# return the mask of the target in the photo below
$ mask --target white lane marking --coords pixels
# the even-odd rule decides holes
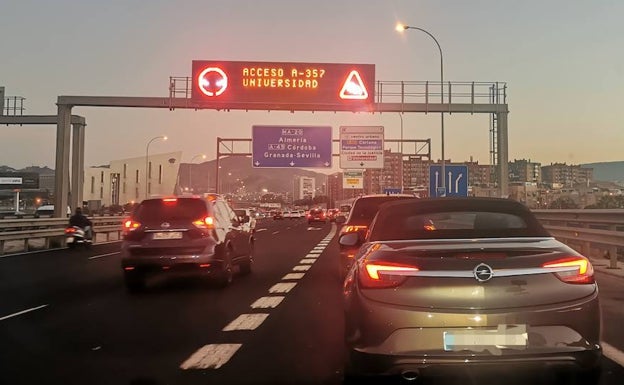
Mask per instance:
[[[278,306],[282,301],[285,297],[281,296],[273,296],[269,297],[262,297],[257,300],[252,304],[250,306],[255,309],[260,308],[274,308]]]
[[[280,233],[278,232],[280,231],[276,231],[271,234],[273,235]]]
[[[296,283],[294,281],[293,283],[289,282],[287,283],[278,283],[272,286],[269,290],[270,293],[287,293],[295,287]]]
[[[303,259],[299,262],[299,263],[303,265],[308,264],[312,264],[316,262],[316,259],[311,259],[311,258],[309,259],[305,258]]]
[[[330,242],[319,242],[319,244],[317,245],[321,246],[325,247],[325,246],[329,245]]]
[[[321,255],[317,254],[308,254],[304,257],[307,258],[317,258]]]
[[[259,228],[261,229],[257,229],[254,231],[258,232],[267,231],[267,229],[265,228]]]
[[[293,271],[306,271],[310,269],[311,265],[298,265],[293,268]]]
[[[319,231],[323,229],[311,227],[308,227],[307,230],[310,231]]]
[[[217,369],[227,363],[230,359],[243,344],[208,344],[199,349],[180,365],[180,368],[184,370],[193,369],[206,369],[210,368]]]
[[[96,259],[100,258],[114,255],[119,254],[121,253],[119,252],[114,252],[110,253],[88,257],[89,260]]]
[[[621,351],[609,344],[605,342],[600,342],[603,352],[604,355],[621,366],[624,366],[624,352]]]
[[[24,314],[30,312],[47,307],[48,305],[49,304],[44,304],[46,305],[43,305],[31,308],[14,313],[6,316],[0,317],[0,321],[1,321]]]
[[[225,331],[246,330],[254,330],[263,323],[269,314],[265,313],[259,313],[257,314],[242,314],[232,321],[226,326],[221,330]]]
[[[325,249],[327,247],[325,246],[316,246],[318,247],[314,247],[313,250],[321,250],[321,251]]]
[[[286,274],[282,279],[283,280],[297,280],[303,278],[303,276],[306,274],[302,273],[288,273],[290,274]]]
[[[312,250],[308,253],[311,254],[322,254],[323,251],[321,250]]]

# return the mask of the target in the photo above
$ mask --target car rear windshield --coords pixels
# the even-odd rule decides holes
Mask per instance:
[[[204,216],[208,215],[207,205],[202,199],[178,199],[174,200],[167,200],[159,199],[143,201],[137,208],[133,216],[138,221],[165,220],[195,220]]]
[[[313,215],[317,214],[321,214],[324,212],[320,209],[312,209],[314,210],[310,210],[310,214]]]
[[[407,199],[415,199],[414,197],[392,196],[382,196],[378,197],[371,197],[361,198],[357,200],[352,208],[348,223],[354,225],[366,225],[370,224],[377,213],[380,205],[384,203]]]
[[[390,204],[382,206],[371,228],[369,239],[373,241],[423,239],[454,239],[477,238],[530,237],[546,237],[551,236],[529,210],[516,202],[498,201],[467,200],[461,201],[437,201],[429,202],[421,201],[414,204]]]

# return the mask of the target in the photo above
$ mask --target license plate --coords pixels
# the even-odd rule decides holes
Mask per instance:
[[[67,237],[66,239],[66,243],[73,243],[74,241],[74,237]]]
[[[458,351],[467,350],[479,352],[493,348],[502,349],[525,349],[528,341],[528,335],[526,325],[499,325],[497,329],[493,330],[481,330],[477,329],[461,330],[445,331],[443,335],[444,351]]]
[[[156,240],[182,239],[182,233],[180,232],[157,232],[153,234],[153,239]]]

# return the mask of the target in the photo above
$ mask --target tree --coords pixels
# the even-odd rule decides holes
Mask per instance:
[[[620,209],[624,208],[624,196],[613,196],[609,195],[601,197],[599,201],[595,204],[585,207],[588,209]]]
[[[565,196],[558,198],[549,205],[549,209],[577,209],[579,208],[572,198]]]

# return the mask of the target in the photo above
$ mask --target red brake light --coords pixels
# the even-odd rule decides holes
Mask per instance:
[[[368,261],[364,260],[359,267],[359,274],[358,274],[361,285],[366,288],[390,288],[400,286],[407,278],[410,272],[416,272],[420,270],[417,267],[413,266],[395,263],[378,261]]]
[[[580,256],[576,257],[571,257],[559,259],[551,262],[544,263],[541,267],[557,269],[554,272],[559,279],[564,282],[574,284],[590,284],[595,283],[593,267],[587,258]]]
[[[163,198],[163,203],[171,205],[177,203],[177,198]]]
[[[76,229],[74,227],[70,227],[65,229],[65,233],[72,233],[76,232]]]
[[[129,232],[135,230],[142,225],[138,222],[129,219],[123,222],[125,223],[123,225],[124,231]]]
[[[214,228],[214,218],[210,216],[206,216],[205,218],[202,218],[194,221],[193,224],[194,225],[199,228],[211,229]]]

